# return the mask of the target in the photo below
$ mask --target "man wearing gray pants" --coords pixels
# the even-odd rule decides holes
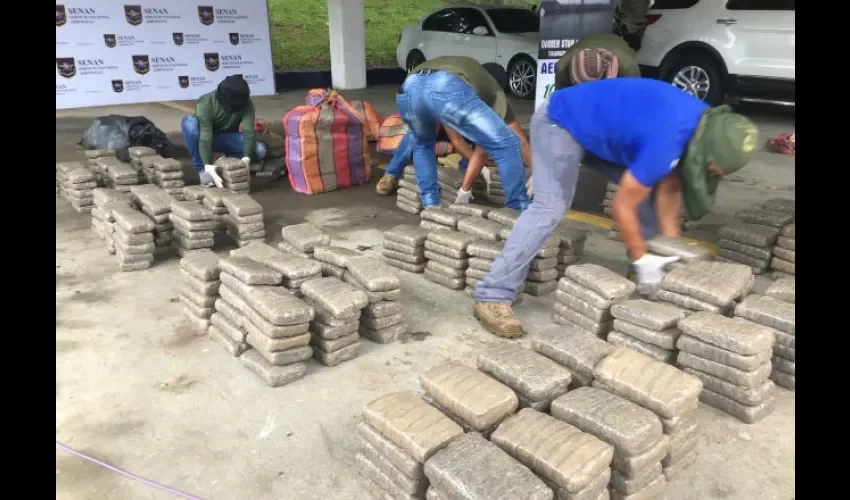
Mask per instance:
[[[711,211],[720,178],[741,168],[748,162],[758,140],[756,127],[749,119],[731,112],[724,106],[714,108],[664,82],[640,78],[599,80],[557,90],[533,115],[530,129],[534,200],[515,224],[502,252],[493,263],[489,272],[476,286],[474,314],[489,332],[507,338],[519,337],[524,333],[510,306],[518,288],[525,280],[532,261],[573,202],[581,163],[587,151],[605,162],[608,177],[617,175],[613,169],[619,168],[619,187],[613,202],[614,218],[621,230],[642,293],[652,294],[662,279],[664,266],[678,259],[647,254],[645,240],[658,232],[666,236],[679,237],[679,214],[683,203],[688,220],[698,220]],[[590,163],[589,168],[601,168],[601,163]]]

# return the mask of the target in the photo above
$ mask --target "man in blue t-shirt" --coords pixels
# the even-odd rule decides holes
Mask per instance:
[[[493,263],[488,274],[475,287],[475,315],[490,332],[505,337],[517,337],[524,333],[510,306],[516,291],[526,278],[531,262],[572,204],[579,175],[579,166],[587,152],[603,161],[587,162],[588,167],[601,169],[619,188],[613,200],[613,216],[620,229],[638,279],[640,292],[650,295],[660,283],[664,266],[678,259],[647,254],[645,240],[658,234],[679,237],[679,214],[683,204],[688,220],[699,220],[711,210],[721,177],[740,169],[748,162],[758,141],[758,132],[752,121],[725,106],[710,108],[703,102],[664,82],[641,78],[621,78],[596,81],[557,90],[534,114],[531,121],[532,163],[534,200],[517,220],[501,254]]]

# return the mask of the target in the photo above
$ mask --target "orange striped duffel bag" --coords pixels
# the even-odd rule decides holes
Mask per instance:
[[[305,194],[318,194],[368,182],[371,172],[367,127],[363,123],[363,117],[358,115],[336,92],[309,92],[306,104],[294,108],[285,114],[282,121],[285,132],[286,163],[289,181],[294,191]]]
[[[376,151],[387,154],[393,154],[407,131],[407,125],[401,120],[400,115],[397,113],[390,115],[384,119],[380,126],[376,147]],[[435,145],[435,154],[438,156],[443,156],[454,152],[453,145],[447,141],[438,141]]]

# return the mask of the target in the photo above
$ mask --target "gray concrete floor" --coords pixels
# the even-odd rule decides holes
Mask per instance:
[[[395,344],[382,346],[363,341],[361,356],[334,369],[311,363],[307,377],[286,387],[270,389],[209,339],[195,334],[184,324],[176,297],[182,282],[176,258],[159,262],[148,271],[118,274],[114,260],[91,230],[89,218],[75,213],[66,202],[56,199],[56,440],[119,467],[209,500],[273,499],[368,499],[358,487],[352,461],[357,444],[353,430],[363,405],[386,392],[418,389],[417,374],[439,362],[454,358],[473,365],[480,350],[503,341],[483,331],[471,315],[471,299],[402,271],[405,310],[411,333]],[[700,406],[699,462],[667,488],[664,499],[794,499],[795,476],[795,403],[794,394],[779,388],[775,413],[755,425],[746,425],[712,408]],[[374,196],[372,184],[317,196],[295,195],[284,182],[255,186],[255,197],[265,206],[268,234],[278,240],[280,226],[309,220],[332,235],[336,244],[378,255],[382,231],[394,225],[417,220],[395,209],[392,199]],[[761,152],[754,162],[722,188],[719,207],[703,228],[715,228],[739,208],[779,195],[794,197],[794,159]],[[165,499],[173,497],[56,450],[57,499]],[[57,112],[57,161],[79,157],[73,146],[89,119],[109,113],[147,116],[168,134],[179,133],[180,112],[155,104]],[[593,232],[586,250],[587,259],[623,272],[625,268],[622,246],[605,238],[603,229],[585,226]],[[516,310],[531,332],[549,324],[551,299],[528,298]],[[304,96],[302,91],[256,101],[260,115],[276,121]],[[754,110],[764,138],[793,127],[793,117],[769,111]],[[394,112],[390,88],[345,94],[351,98],[366,97],[383,114]],[[527,121],[531,104],[519,103],[523,119]],[[222,242],[222,254],[231,248]]]

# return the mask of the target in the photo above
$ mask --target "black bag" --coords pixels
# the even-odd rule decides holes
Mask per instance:
[[[156,127],[151,121],[144,117],[130,117],[119,115],[110,115],[97,118],[86,129],[79,144],[85,149],[110,149],[115,150],[124,149],[135,146],[146,146],[155,149],[160,156],[168,157],[168,150],[171,145],[165,133]]]

